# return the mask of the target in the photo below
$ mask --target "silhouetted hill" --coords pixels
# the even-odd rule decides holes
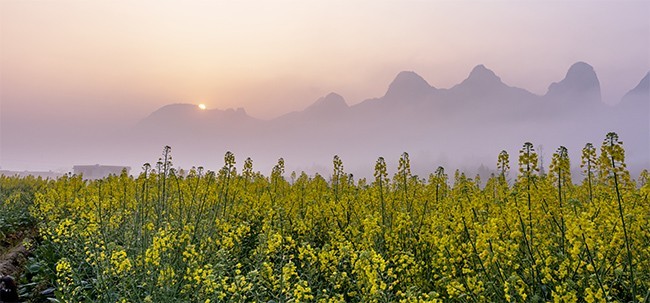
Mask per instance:
[[[260,120],[249,116],[242,110],[201,110],[191,104],[175,104],[160,108],[136,126],[131,136],[139,138],[139,144],[177,145],[194,151],[197,158],[211,156],[230,150],[271,165],[280,156],[300,167],[327,166],[333,155],[338,154],[346,161],[367,165],[376,156],[397,157],[404,151],[413,152],[414,159],[421,158],[444,166],[448,160],[463,163],[477,162],[492,164],[501,149],[514,146],[513,153],[526,141],[546,145],[547,159],[555,148],[562,144],[577,154],[587,141],[598,145],[608,131],[617,131],[625,142],[645,141],[641,144],[629,144],[631,159],[646,166],[650,165],[646,136],[647,130],[635,128],[629,125],[647,125],[648,116],[639,103],[648,104],[648,74],[624,99],[622,104],[629,103],[629,111],[625,106],[609,107],[601,102],[599,80],[592,66],[580,61],[569,68],[564,79],[551,84],[546,94],[540,97],[526,90],[505,84],[497,74],[483,65],[475,66],[465,80],[450,88],[435,88],[413,71],[399,72],[383,96],[366,100],[349,107],[342,96],[332,93],[320,98],[303,110],[290,113],[271,120]]]
[[[160,108],[138,123],[132,131],[127,135],[126,144],[131,144],[131,140],[137,145],[149,145],[156,142],[159,146],[170,145],[180,146],[184,145],[209,149],[218,145],[227,145],[232,148],[236,146],[243,146],[247,139],[257,134],[264,121],[248,116],[243,108],[222,110],[214,109],[200,109],[197,105],[189,104],[172,104]]]
[[[215,126],[230,123],[253,123],[258,120],[249,116],[243,108],[222,110],[214,109],[201,110],[197,105],[189,104],[172,104],[161,107],[139,123],[138,127],[142,128],[163,129],[177,129],[180,127],[186,127],[189,129],[199,129],[203,127]]]
[[[650,106],[650,72],[648,72],[637,85],[636,87],[631,90],[627,93],[625,95],[622,100],[622,105],[631,104],[629,105],[639,104],[643,104],[646,106]]]
[[[307,112],[322,114],[337,113],[348,108],[348,106],[345,101],[343,97],[335,93],[331,93],[326,96],[319,99],[305,110]]]
[[[633,89],[626,93],[619,104],[614,109],[613,114],[608,115],[605,119],[611,119],[624,133],[636,133],[637,137],[633,140],[626,140],[626,148],[630,148],[636,154],[627,154],[630,159],[635,162],[642,161],[650,156],[650,71],[642,79]],[[650,163],[647,163],[645,168],[650,167]]]
[[[577,62],[570,67],[564,79],[559,82],[552,83],[549,87],[546,97],[551,100],[555,99],[560,101],[575,102],[579,101],[582,102],[601,103],[601,97],[600,84],[597,76],[592,66],[583,62]]]
[[[452,90],[470,90],[480,92],[489,92],[498,89],[505,88],[506,86],[496,74],[492,70],[488,69],[482,64],[474,67],[467,78],[459,84],[453,87]]]
[[[385,99],[408,101],[425,97],[432,93],[435,89],[425,80],[419,75],[412,71],[401,71],[389,86],[387,91],[384,96]]]
[[[455,112],[463,111],[466,112],[474,112],[477,119],[483,119],[493,115],[517,117],[521,113],[531,108],[539,97],[526,90],[506,85],[494,72],[483,65],[479,65],[474,67],[466,79],[459,84],[449,89],[443,96],[446,106]]]

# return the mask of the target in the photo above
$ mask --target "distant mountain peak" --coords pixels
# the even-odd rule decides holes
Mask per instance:
[[[154,111],[151,115],[177,115],[181,113],[184,114],[188,114],[193,112],[197,112],[200,110],[197,105],[186,103],[175,103],[171,104],[168,104],[161,107]]]
[[[622,99],[622,104],[646,104],[646,105],[650,104],[650,72],[648,72],[634,88],[625,94],[625,95]]]
[[[576,75],[594,73],[594,68],[589,64],[585,62],[581,61],[574,63],[569,69],[566,76],[573,75],[571,74]]]
[[[482,64],[475,66],[470,73],[469,76],[466,80],[474,81],[495,82],[501,82],[501,79],[491,70],[487,68]]]
[[[559,82],[555,82],[550,85],[546,96],[559,97],[572,97],[577,94],[581,95],[590,94],[590,99],[594,99],[594,101],[601,101],[600,86],[598,78],[592,66],[584,62],[577,62],[570,67],[566,74],[565,78]]]
[[[468,89],[472,90],[489,91],[493,89],[505,86],[499,77],[491,70],[487,68],[482,64],[481,64],[474,67],[467,78],[462,82],[454,87],[456,88],[464,90]]]
[[[213,109],[208,109],[204,110],[200,108],[196,104],[182,103],[175,103],[162,106],[153,112],[147,117],[139,122],[141,123],[155,125],[164,125],[170,123],[177,121],[193,120],[194,121],[208,121],[217,122],[221,120],[235,119],[243,121],[252,119],[243,108],[230,108],[225,110]]]
[[[319,101],[325,102],[328,103],[335,103],[347,105],[343,97],[340,95],[334,92],[332,92],[330,93],[324,97],[319,99]]]
[[[347,104],[342,96],[336,93],[332,92],[325,96],[320,98],[306,109],[304,110],[307,112],[330,113],[337,112],[348,108]]]
[[[580,85],[584,88],[590,88],[598,86],[599,89],[599,84],[597,76],[592,66],[584,62],[577,62],[570,67],[563,81],[570,82],[573,84]]]
[[[168,104],[164,105],[157,109],[158,110],[169,110],[185,108],[196,108],[198,109],[196,105],[188,103],[171,103],[173,104]]]
[[[393,98],[406,98],[419,97],[430,93],[434,88],[418,74],[412,71],[401,71],[395,78],[390,85],[384,97]]]

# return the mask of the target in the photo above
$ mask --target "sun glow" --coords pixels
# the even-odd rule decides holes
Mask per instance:
[[[204,110],[206,109],[206,105],[204,104],[199,104],[198,107],[199,109]]]

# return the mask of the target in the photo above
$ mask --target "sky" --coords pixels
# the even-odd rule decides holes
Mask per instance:
[[[650,70],[650,1],[349,1],[337,0],[279,1],[60,1],[0,0],[0,136],[18,136],[18,128],[25,129],[21,136],[42,132],[64,132],[86,125],[89,133],[95,128],[134,124],[158,108],[171,103],[204,103],[209,108],[225,109],[243,107],[251,116],[268,119],[306,107],[329,92],[338,92],[350,105],[383,95],[392,79],[402,70],[413,70],[435,87],[448,88],[464,80],[475,65],[482,64],[491,69],[508,85],[524,88],[536,94],[544,94],[551,83],[562,79],[570,65],[580,60],[591,64],[599,76],[604,102],[614,104]]]

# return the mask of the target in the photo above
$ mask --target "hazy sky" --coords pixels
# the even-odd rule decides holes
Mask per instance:
[[[593,65],[600,79],[605,102],[614,103],[650,69],[650,1],[273,1],[0,1],[0,55],[2,118],[18,117],[30,120],[50,120],[54,109],[59,120],[81,119],[109,123],[118,117],[134,122],[162,105],[175,102],[204,103],[211,108],[243,107],[254,117],[269,118],[293,110],[299,110],[331,91],[341,93],[350,105],[383,94],[393,77],[401,70],[414,70],[435,87],[449,87],[463,80],[474,65],[484,64],[498,74],[505,83],[543,95],[551,82],[561,80],[569,66],[578,60]],[[100,118],[87,118],[102,113]]]

